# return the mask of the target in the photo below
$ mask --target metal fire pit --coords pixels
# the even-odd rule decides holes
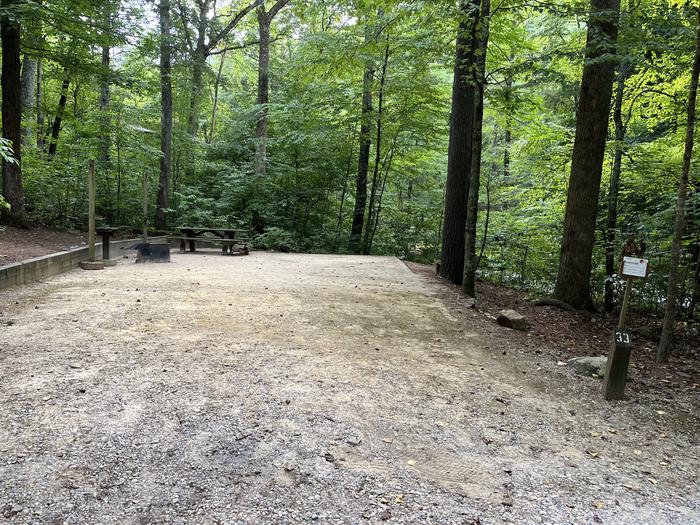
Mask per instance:
[[[166,241],[158,241],[154,242],[137,243],[129,248],[137,250],[138,254],[136,261],[137,263],[150,262],[161,263],[170,262],[170,244]]]

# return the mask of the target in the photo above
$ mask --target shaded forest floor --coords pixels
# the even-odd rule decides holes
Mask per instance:
[[[61,231],[40,227],[29,229],[25,229],[7,226],[3,226],[0,230],[0,266],[69,249],[85,245],[87,241],[87,236],[84,232],[72,231]]]
[[[562,365],[570,358],[584,356],[607,356],[611,337],[618,320],[617,314],[589,316],[563,310],[554,306],[535,306],[525,292],[482,281],[477,282],[477,305],[475,309],[467,309],[460,304],[464,299],[459,288],[436,277],[433,266],[407,263],[413,271],[442,285],[444,301],[453,308],[461,310],[496,340],[494,347],[507,349]],[[627,391],[630,398],[646,402],[655,401],[673,403],[678,402],[695,411],[700,410],[700,324],[677,324],[675,354],[668,364],[659,366],[654,362],[661,320],[653,316],[632,312],[628,323],[633,334],[633,347]],[[531,326],[528,332],[505,330],[495,326],[495,319],[501,309],[513,309],[527,316]]]
[[[122,258],[117,266],[100,272],[73,271],[33,285],[5,290],[0,296],[0,519],[9,523],[130,524],[158,523],[295,524],[395,524],[486,525],[521,523],[687,524],[700,522],[698,398],[688,389],[677,392],[673,401],[631,388],[628,400],[611,404],[600,399],[600,380],[575,376],[558,363],[561,337],[548,334],[545,322],[524,335],[499,326],[489,316],[462,307],[453,289],[426,272],[413,273],[396,258],[256,253],[246,257],[224,257],[214,251],[172,255],[172,264],[137,264]]]

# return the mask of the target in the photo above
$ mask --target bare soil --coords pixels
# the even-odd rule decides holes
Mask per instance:
[[[0,266],[23,260],[86,245],[87,237],[84,232],[68,231],[58,231],[40,227],[29,229],[25,229],[7,226],[3,226],[0,230]]]
[[[426,272],[413,273],[396,258],[254,253],[248,257],[224,257],[214,252],[174,255],[172,264],[135,265],[130,258],[103,272],[74,271],[36,285],[2,291],[0,309],[0,520],[10,523],[98,523],[355,524],[359,523],[476,524],[524,523],[687,524],[700,522],[697,398],[691,389],[682,389],[672,401],[630,393],[629,400],[613,403],[601,400],[599,380],[575,376],[554,357],[558,344],[534,330],[522,335],[499,326],[485,313],[463,308],[454,290]]]

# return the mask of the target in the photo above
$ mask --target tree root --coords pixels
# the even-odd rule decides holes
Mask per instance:
[[[580,310],[565,302],[554,298],[545,297],[537,300],[533,301],[533,306],[552,306],[574,313],[581,315],[589,319],[593,317],[593,313],[584,310]]]

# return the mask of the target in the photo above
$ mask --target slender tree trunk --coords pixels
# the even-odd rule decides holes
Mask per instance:
[[[170,0],[160,0],[159,7],[160,29],[160,69],[161,91],[161,136],[160,140],[161,152],[159,181],[157,193],[156,219],[155,223],[157,230],[167,230],[167,210],[169,206],[169,186],[172,174],[172,89],[171,80],[172,74],[170,33],[171,29],[170,12]]]
[[[696,242],[694,258],[695,264],[695,269],[693,283],[693,293],[688,314],[689,319],[694,319],[695,315],[695,310],[700,300],[700,238]]]
[[[384,175],[381,182],[381,188],[377,200],[377,208],[375,214],[374,212],[373,224],[371,224],[371,231],[369,237],[367,249],[367,254],[371,253],[371,250],[378,225],[379,219],[382,209],[382,203],[386,185],[396,149],[396,145],[399,135],[398,131],[391,146],[390,151],[389,158],[385,160]]]
[[[36,127],[37,131],[36,136],[36,143],[39,150],[43,152],[44,144],[44,123],[43,100],[43,62],[41,58],[37,60],[36,93]]]
[[[268,12],[263,2],[258,8],[257,13],[259,32],[258,91],[257,103],[258,107],[258,116],[256,126],[256,139],[255,172],[258,177],[265,177],[267,169],[268,110],[269,96],[269,72],[270,50],[270,30],[273,19],[277,14],[290,0],[278,0]]]
[[[352,168],[352,164],[354,153],[354,138],[349,154],[346,172],[344,180],[337,220],[336,229],[335,240],[333,248],[334,253],[338,251],[339,245],[340,233],[343,216],[344,206],[347,193],[347,188]]]
[[[190,108],[188,116],[187,131],[194,141],[199,127],[199,112],[200,100],[203,89],[203,77],[206,66],[206,57],[204,53],[203,43],[196,51],[193,58],[192,77],[191,76]]]
[[[373,170],[373,177],[371,186],[369,203],[367,209],[367,218],[362,249],[363,254],[368,255],[370,250],[371,244],[370,240],[375,209],[375,201],[377,197],[381,159],[382,139],[382,118],[384,106],[384,89],[389,56],[389,40],[387,36],[378,93],[378,104],[376,128],[375,160]]]
[[[485,69],[489,35],[490,9],[490,0],[482,0],[480,24],[481,30],[476,47],[477,51],[475,59],[475,83],[476,91],[475,98],[472,152],[467,209],[465,244],[465,259],[464,276],[462,286],[464,292],[471,297],[475,297],[475,284],[477,267],[476,238],[480,184],[484,103],[484,93],[486,86]]]
[[[445,194],[440,271],[441,276],[456,284],[462,285],[464,271],[465,233],[469,177],[471,165],[475,91],[472,71],[474,60],[474,40],[479,14],[479,0],[463,0],[460,4],[460,21],[458,30],[453,84],[447,176]]]
[[[694,139],[696,101],[700,71],[700,9],[698,9],[698,20],[696,46],[687,107],[687,121],[686,136],[682,170],[681,176],[679,181],[671,256],[671,264],[668,279],[668,287],[664,316],[662,335],[657,351],[657,362],[665,362],[669,359],[673,346],[674,324],[677,306],[680,270],[679,266],[681,254],[681,245],[685,224],[685,211]]]
[[[110,49],[107,45],[102,48],[101,64],[103,76],[100,89],[100,101],[101,123],[102,130],[99,142],[99,152],[98,156],[99,164],[99,168],[106,179],[110,169],[111,132],[112,133],[109,113],[110,97],[110,82],[109,78],[110,66]]]
[[[4,188],[2,194],[11,207],[6,215],[9,222],[22,223],[24,219],[24,199],[22,185],[21,160],[21,121],[22,111],[20,39],[20,25],[18,21],[3,16],[0,20],[0,38],[2,45],[2,67],[0,83],[2,90],[2,136],[9,141],[15,162],[2,161]],[[18,0],[0,0],[0,8],[10,8],[18,4]]]
[[[58,137],[60,132],[62,119],[64,114],[67,100],[70,81],[67,70],[62,85],[61,94],[52,126],[51,136],[48,153],[50,158],[56,154]]]
[[[258,10],[259,36],[258,90],[257,102],[258,106],[258,113],[256,125],[256,142],[255,165],[255,172],[258,177],[264,177],[266,174],[267,163],[266,154],[268,130],[267,107],[269,100],[269,72],[270,20],[262,5]]]
[[[512,78],[509,77],[506,81],[505,86],[506,115],[504,140],[503,163],[503,178],[505,183],[508,184],[510,179],[510,149],[512,141],[512,118],[511,114],[512,110],[511,104]],[[511,62],[513,59],[511,56]]]
[[[596,217],[598,205],[603,162],[615,68],[615,64],[612,58],[617,37],[620,0],[592,0],[588,29],[584,68],[582,78],[570,177],[558,274],[554,293],[554,297],[577,308],[593,309],[590,284]]]
[[[34,117],[36,98],[37,60],[25,53],[23,60],[21,78],[21,88],[22,110],[26,120],[32,121]],[[23,144],[28,144],[32,139],[32,126],[23,126],[22,130]]]
[[[615,232],[617,225],[617,214],[623,147],[623,141],[625,137],[625,127],[622,120],[622,106],[624,98],[625,82],[628,75],[629,65],[623,61],[620,66],[618,74],[617,85],[613,115],[616,145],[612,171],[611,173],[608,200],[608,212],[606,224],[606,255],[605,308],[606,312],[612,312],[614,304],[612,276],[616,273],[615,262]]]
[[[484,229],[481,241],[479,254],[476,261],[476,269],[480,266],[482,260],[486,245],[490,219],[491,203],[491,195],[490,190],[492,177],[496,177],[498,174],[498,166],[495,160],[492,164],[491,169],[487,174],[485,191],[486,197],[486,212],[484,222]],[[494,130],[494,139],[493,146],[495,151],[498,141],[498,135],[497,130]]]
[[[368,170],[371,140],[372,98],[372,87],[374,71],[372,64],[367,62],[364,72],[361,123],[359,142],[359,151],[353,219],[348,247],[351,252],[359,253],[361,249],[361,243],[367,197]],[[372,30],[368,21],[365,31],[365,43],[369,44],[372,40]]]
[[[215,130],[218,106],[219,90],[222,74],[225,58],[226,54],[224,50],[221,55],[217,75],[215,80],[214,93],[212,112],[210,127],[209,138],[208,143],[212,143]]]
[[[203,79],[206,66],[206,58],[207,58],[205,45],[206,23],[206,18],[204,24],[200,23],[199,35],[192,59],[193,63],[190,90],[190,107],[188,116],[187,129],[189,140],[187,147],[188,152],[185,169],[185,175],[191,182],[195,173],[196,151],[196,139],[199,128],[199,115],[200,101],[203,90]],[[205,18],[205,14],[200,14],[201,18]]]

